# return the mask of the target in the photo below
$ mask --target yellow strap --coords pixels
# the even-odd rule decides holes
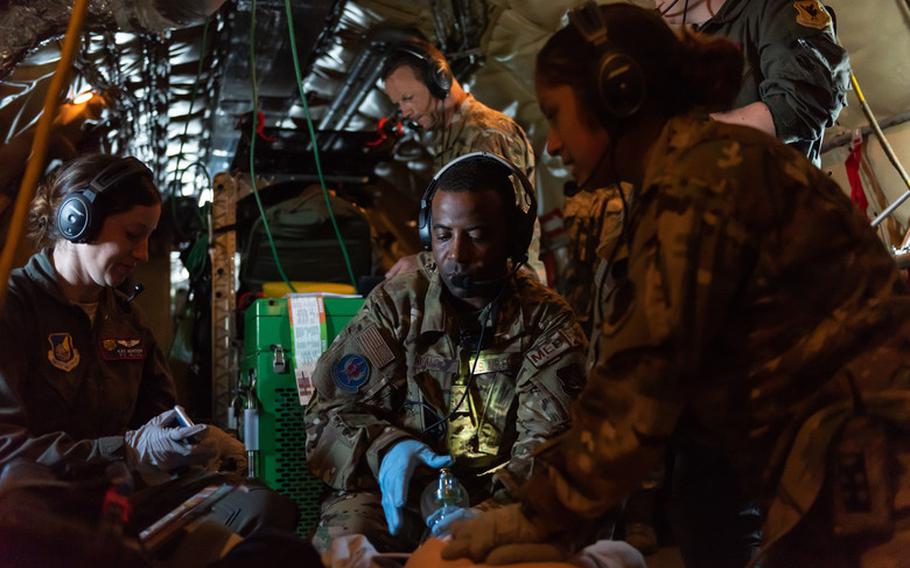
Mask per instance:
[[[56,116],[59,103],[59,95],[67,83],[72,61],[80,43],[82,28],[88,6],[88,0],[75,0],[61,51],[61,56],[47,90],[44,103],[44,107],[37,126],[30,157],[18,192],[13,215],[4,248],[0,257],[0,311],[5,303],[9,274],[12,268],[13,260],[24,230],[29,208],[35,188],[44,168],[51,126]]]

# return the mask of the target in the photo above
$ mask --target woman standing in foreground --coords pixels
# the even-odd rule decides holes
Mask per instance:
[[[553,35],[537,57],[536,82],[539,103],[551,126],[548,148],[561,147],[576,170],[605,168],[614,179],[636,186],[622,238],[628,248],[628,275],[602,303],[587,386],[574,407],[572,429],[541,452],[521,505],[510,506],[457,526],[445,557],[468,556],[493,563],[515,561],[576,547],[578,530],[618,504],[658,463],[671,442],[684,459],[687,446],[706,448],[729,464],[734,490],[758,504],[764,515],[764,566],[855,566],[863,554],[897,559],[903,517],[893,490],[909,485],[896,457],[910,453],[900,434],[910,422],[906,409],[910,399],[910,297],[888,253],[840,189],[801,155],[758,130],[712,121],[709,112],[726,108],[737,91],[742,59],[733,44],[692,36],[676,37],[656,13],[625,4],[588,5],[572,14],[572,24]]]

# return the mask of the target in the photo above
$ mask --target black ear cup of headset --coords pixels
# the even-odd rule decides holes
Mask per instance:
[[[432,200],[438,188],[439,180],[449,169],[462,165],[468,161],[480,160],[493,162],[507,169],[515,193],[515,201],[505,205],[515,208],[514,220],[518,226],[510,229],[512,240],[509,249],[509,257],[515,263],[527,261],[527,253],[533,234],[534,222],[537,215],[537,205],[536,194],[530,181],[524,173],[508,160],[490,152],[472,152],[453,159],[436,173],[421,198],[418,216],[418,229],[420,241],[423,248],[428,251],[432,249]],[[524,204],[521,208],[516,204]]]
[[[106,167],[84,187],[74,190],[64,198],[57,210],[56,219],[57,229],[66,240],[75,243],[85,243],[94,241],[102,225],[103,215],[96,202],[100,194],[129,177],[136,175],[143,175],[153,180],[152,171],[135,157],[126,157],[115,161]]]
[[[593,66],[593,83],[596,87],[603,109],[609,118],[614,119],[628,118],[639,110],[644,100],[646,87],[643,73],[640,66],[635,59],[622,51],[610,46],[606,25],[599,6],[594,1],[588,1],[584,5],[569,12],[569,20],[585,41],[596,49],[600,54],[599,61]]]
[[[435,57],[425,48],[417,42],[408,41],[395,45],[394,51],[410,55],[421,62],[422,79],[433,97],[443,101],[448,95],[452,85],[453,78],[446,62]]]

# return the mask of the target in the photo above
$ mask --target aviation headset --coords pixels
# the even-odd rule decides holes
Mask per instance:
[[[66,240],[75,243],[86,243],[94,240],[102,225],[104,213],[95,202],[103,192],[134,175],[143,175],[153,180],[153,174],[147,166],[133,156],[117,159],[99,172],[88,184],[69,193],[63,200],[57,210],[56,219],[57,229]]]
[[[418,230],[421,243],[425,250],[431,250],[432,242],[431,230],[432,226],[432,200],[437,191],[440,179],[449,170],[470,161],[482,161],[495,163],[506,169],[515,194],[515,200],[505,206],[514,208],[517,227],[513,228],[514,233],[509,248],[508,256],[514,263],[527,262],[527,251],[532,238],[534,223],[537,213],[536,193],[527,176],[510,161],[490,152],[472,152],[453,159],[436,173],[421,197],[418,219]]]
[[[411,56],[419,61],[422,79],[433,97],[443,101],[449,93],[453,80],[453,75],[447,63],[436,56],[420,43],[416,41],[405,41],[394,46],[394,52]]]
[[[594,0],[590,0],[583,5],[570,11],[568,15],[570,22],[586,42],[599,53],[599,60],[593,67],[592,85],[596,86],[598,96],[607,119],[613,121],[630,117],[640,109],[645,97],[645,79],[641,68],[635,59],[623,51],[610,45],[607,29],[601,10]]]

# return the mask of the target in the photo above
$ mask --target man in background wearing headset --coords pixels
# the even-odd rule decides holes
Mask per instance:
[[[513,163],[534,185],[535,155],[525,132],[514,120],[502,113],[487,107],[465,91],[455,77],[445,56],[429,42],[415,39],[394,45],[383,75],[385,90],[392,103],[397,106],[403,118],[431,134],[430,149],[433,155],[434,172],[459,156],[472,152],[482,151],[494,153]],[[540,237],[539,225],[535,220],[534,233],[529,250],[529,267],[541,276],[544,270],[539,261]],[[416,255],[401,260],[387,273],[388,278],[404,270],[417,270]]]
[[[316,393],[306,411],[308,466],[333,489],[324,502],[314,544],[324,551],[337,536],[362,533],[381,551],[413,550],[426,530],[416,511],[422,490],[438,477],[438,468],[450,466],[467,490],[471,505],[483,508],[510,498],[511,491],[531,474],[533,447],[568,428],[568,405],[583,386],[586,340],[566,302],[517,268],[525,262],[536,210],[533,189],[521,170],[495,154],[477,152],[459,157],[439,171],[421,198],[420,233],[425,252],[418,255],[419,269],[386,280],[372,292],[361,311],[321,358],[314,374]],[[452,521],[472,513],[461,508],[433,528],[437,535]]]
[[[656,8],[670,25],[691,25],[697,32],[726,38],[739,46],[743,52],[745,65],[741,89],[730,110],[713,113],[711,117],[718,121],[749,126],[765,132],[798,149],[818,167],[825,128],[832,126],[846,103],[850,79],[850,65],[846,51],[837,43],[833,17],[819,0],[769,0],[762,2],[750,2],[746,0],[656,0]]]

